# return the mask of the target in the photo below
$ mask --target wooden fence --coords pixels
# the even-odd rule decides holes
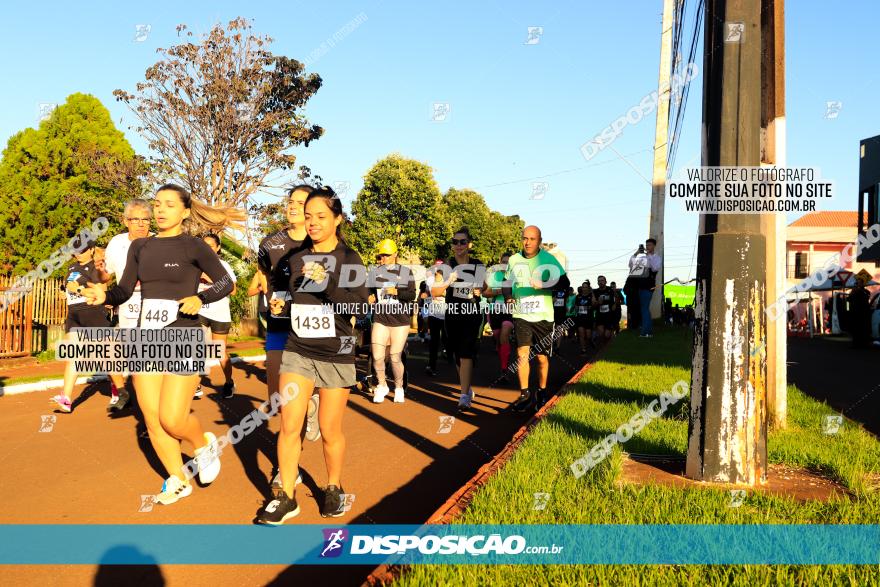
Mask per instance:
[[[61,337],[67,313],[66,297],[62,289],[64,279],[37,279],[31,285],[30,291],[16,286],[17,277],[0,275],[0,292],[5,292],[7,300],[13,297],[20,299],[0,312],[0,358],[26,356],[48,350]],[[257,296],[249,298],[246,312],[240,323],[233,325],[232,335],[251,335],[256,334]]]

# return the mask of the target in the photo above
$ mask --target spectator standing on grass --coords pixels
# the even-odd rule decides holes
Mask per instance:
[[[629,260],[629,277],[638,294],[640,321],[641,326],[640,337],[653,337],[653,327],[650,312],[650,305],[656,284],[656,276],[662,265],[661,257],[654,253],[656,242],[654,238],[648,238],[645,243],[644,250],[641,246]]]

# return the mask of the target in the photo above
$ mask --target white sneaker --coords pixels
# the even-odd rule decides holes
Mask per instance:
[[[272,489],[280,491],[282,488],[282,484],[280,470],[276,475],[271,484]],[[294,488],[295,487],[302,483],[302,477],[301,472],[299,472],[295,482]]]
[[[377,385],[374,391],[373,399],[373,403],[382,403],[389,392],[390,391],[387,385]]]
[[[399,387],[394,389],[394,397],[393,399],[394,403],[404,403],[405,399],[404,398],[404,389]]]
[[[467,393],[462,393],[459,399],[459,403],[458,404],[459,408],[469,408],[474,398],[474,391],[470,387]]]
[[[202,484],[207,485],[214,481],[219,474],[221,467],[220,459],[217,450],[217,439],[213,433],[207,432],[204,435],[207,442],[207,446],[195,450],[195,458],[197,459],[199,480]]]
[[[170,505],[182,498],[188,496],[192,493],[192,485],[183,481],[176,476],[172,475],[163,483],[162,490],[156,497],[156,502],[165,505]]]

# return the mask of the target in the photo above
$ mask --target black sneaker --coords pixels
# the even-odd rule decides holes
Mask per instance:
[[[529,389],[525,391],[521,391],[520,397],[513,403],[511,407],[513,411],[522,412],[528,409],[533,406],[534,402],[534,396]]]
[[[231,399],[234,395],[235,389],[235,385],[233,382],[228,382],[223,386],[221,394],[223,399]]]
[[[334,485],[329,485],[324,492],[324,504],[321,510],[321,517],[339,517],[345,514],[343,509],[344,505],[343,496],[344,493],[342,489]]]
[[[536,411],[540,410],[546,403],[547,399],[547,393],[545,389],[540,389],[537,391],[535,405],[533,406]]]
[[[300,513],[300,509],[295,498],[289,498],[284,492],[279,492],[267,499],[256,520],[257,524],[271,525],[275,526],[282,525],[285,521],[294,517]]]
[[[124,389],[120,389],[118,396],[118,400],[109,406],[107,411],[116,412],[120,411],[126,408],[129,404],[131,399],[128,391]]]
[[[433,377],[437,376],[437,371],[433,368],[431,366],[427,366],[425,370],[426,374]]]

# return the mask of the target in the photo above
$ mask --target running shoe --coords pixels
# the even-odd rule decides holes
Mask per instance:
[[[547,393],[545,389],[539,389],[537,392],[536,399],[534,407],[535,411],[539,410],[541,408],[546,404],[547,398]]]
[[[318,420],[319,402],[319,394],[315,393],[310,397],[307,413],[305,439],[311,441],[316,441],[321,438],[321,433]]]
[[[343,499],[344,491],[340,488],[334,485],[330,485],[325,489],[324,496],[324,503],[321,512],[321,517],[339,517],[344,515],[344,501]]]
[[[223,385],[221,394],[223,399],[229,399],[233,398],[235,391],[235,386],[234,382],[229,382]]]
[[[404,403],[405,399],[405,392],[403,388],[397,387],[394,391],[394,397],[393,399],[394,403]]]
[[[513,411],[522,412],[526,410],[534,405],[534,396],[529,389],[521,392],[520,397],[512,404],[511,408]]]
[[[282,492],[282,483],[281,479],[280,472],[278,472],[273,479],[271,486],[273,492]],[[295,487],[302,483],[302,476],[300,471],[296,479],[294,487]]]
[[[195,450],[195,459],[197,460],[199,481],[204,485],[208,485],[214,481],[220,473],[221,465],[219,455],[217,451],[217,440],[214,434],[210,432],[205,432],[204,436],[207,442],[206,446]]]
[[[107,411],[111,411],[115,409],[115,406],[119,403],[120,399],[120,393],[118,389],[115,384],[111,380],[110,384],[111,394],[111,398],[107,407]]]
[[[294,517],[300,513],[300,509],[296,501],[295,497],[292,498],[281,492],[267,499],[256,520],[258,524],[277,526]]]
[[[162,490],[156,497],[156,502],[165,505],[170,505],[182,498],[188,496],[192,493],[192,485],[183,481],[174,474],[163,482]]]
[[[390,391],[387,385],[380,385],[375,386],[373,398],[373,403],[382,403],[389,392]]]
[[[201,384],[199,384],[196,389],[194,393],[194,399],[200,399],[204,396]]]
[[[430,366],[426,366],[425,373],[430,376],[435,377],[438,375],[437,371],[429,365]]]
[[[70,413],[72,409],[71,404],[71,400],[62,394],[58,394],[50,399],[50,402],[54,402],[57,406],[56,411],[60,410],[65,413]]]
[[[458,406],[459,409],[470,408],[475,395],[473,389],[469,388],[468,392],[461,394],[459,399]]]

